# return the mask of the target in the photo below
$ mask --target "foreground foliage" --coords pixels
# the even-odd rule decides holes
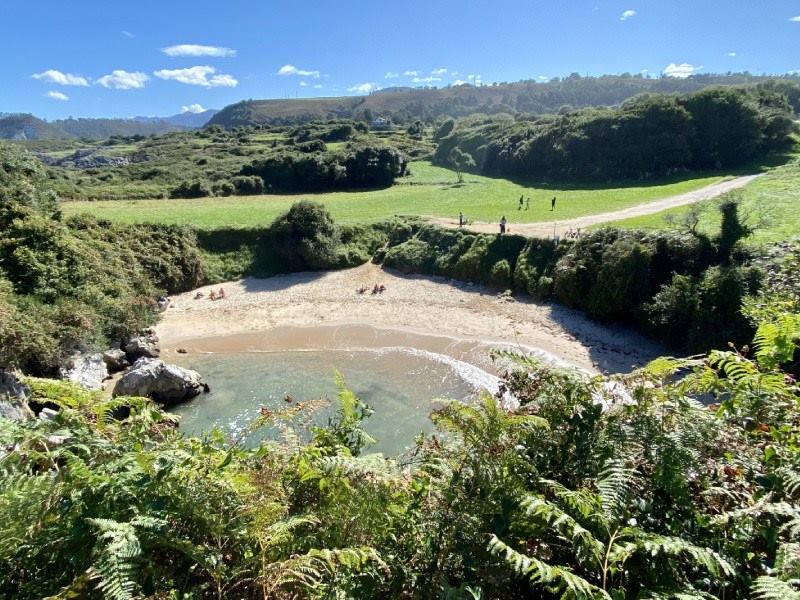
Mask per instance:
[[[351,598],[788,598],[797,594],[800,495],[797,384],[779,369],[795,352],[800,322],[797,315],[760,328],[752,358],[736,351],[715,352],[701,359],[660,359],[632,375],[589,379],[579,373],[548,368],[530,358],[498,353],[511,367],[500,394],[513,394],[521,405],[510,413],[488,394],[474,406],[447,401],[432,416],[441,434],[422,439],[407,455],[393,459],[368,454],[368,408],[342,386],[338,416],[303,439],[304,407],[259,416],[252,428],[271,427],[281,435],[250,450],[215,433],[199,440],[177,433],[171,416],[144,399],[120,398],[108,401],[65,383],[30,379],[35,399],[59,409],[54,418],[0,424],[0,594],[10,597]],[[702,396],[715,401],[709,408],[693,399]],[[122,404],[131,408],[128,416],[118,421]]]

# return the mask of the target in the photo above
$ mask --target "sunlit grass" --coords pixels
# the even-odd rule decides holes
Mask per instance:
[[[335,218],[342,222],[370,222],[397,215],[420,215],[456,218],[460,210],[469,220],[494,221],[505,215],[511,223],[550,221],[554,215],[550,210],[550,198],[557,196],[556,217],[564,219],[626,208],[640,203],[690,191],[723,180],[724,176],[717,174],[697,174],[680,179],[622,186],[522,184],[503,179],[466,174],[464,184],[458,184],[456,174],[450,170],[419,161],[411,164],[411,176],[399,180],[395,186],[381,190],[289,195],[271,195],[196,199],[92,201],[65,202],[63,207],[65,214],[88,213],[117,222],[156,222],[176,224],[192,224],[203,229],[226,227],[243,228],[265,225],[300,199],[310,199],[325,203]],[[530,210],[518,210],[519,196],[531,199]]]

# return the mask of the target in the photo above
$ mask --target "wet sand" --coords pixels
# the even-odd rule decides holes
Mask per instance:
[[[598,325],[576,311],[523,298],[505,299],[481,286],[434,277],[406,276],[368,263],[356,268],[341,271],[284,275],[263,279],[245,279],[199,289],[204,298],[194,299],[195,291],[171,297],[171,303],[157,328],[166,357],[180,349],[190,352],[225,352],[410,347],[446,355],[489,370],[488,350],[499,346],[534,353],[557,364],[576,366],[589,372],[626,372],[664,353],[662,346],[628,329]],[[208,300],[210,290],[225,289],[224,300]],[[374,295],[369,291],[377,283],[387,287],[384,293]],[[370,288],[364,295],[355,291],[362,286]]]

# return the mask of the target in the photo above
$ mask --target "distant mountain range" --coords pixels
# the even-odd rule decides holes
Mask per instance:
[[[187,112],[166,117],[136,117],[129,119],[83,118],[46,121],[30,114],[16,114],[0,113],[0,139],[28,140],[70,138],[104,139],[114,136],[153,135],[202,127],[219,111],[207,110],[200,113]]]
[[[551,113],[568,108],[615,105],[633,96],[643,93],[686,93],[714,85],[737,85],[759,82],[777,78],[743,73],[697,75],[683,79],[663,77],[651,78],[635,75],[585,77],[575,74],[565,78],[546,82],[526,81],[479,86],[463,85],[440,88],[389,88],[375,92],[367,96],[296,99],[249,100],[230,105],[218,112],[208,123],[229,127],[260,124],[291,125],[314,120],[341,118],[371,119],[382,117],[401,123],[416,119],[429,120],[441,117],[461,117],[477,113],[495,114],[499,112],[537,114]],[[799,77],[784,77],[790,81],[800,82]]]

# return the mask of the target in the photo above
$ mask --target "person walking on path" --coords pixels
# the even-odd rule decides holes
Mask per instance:
[[[505,233],[506,229],[507,220],[505,216],[502,216],[502,217],[499,224],[500,228],[500,233],[501,235]]]
[[[463,227],[464,221],[464,219],[463,212],[459,212],[459,228]]]
[[[556,204],[556,197],[554,196],[551,201],[551,211],[554,211]]]

